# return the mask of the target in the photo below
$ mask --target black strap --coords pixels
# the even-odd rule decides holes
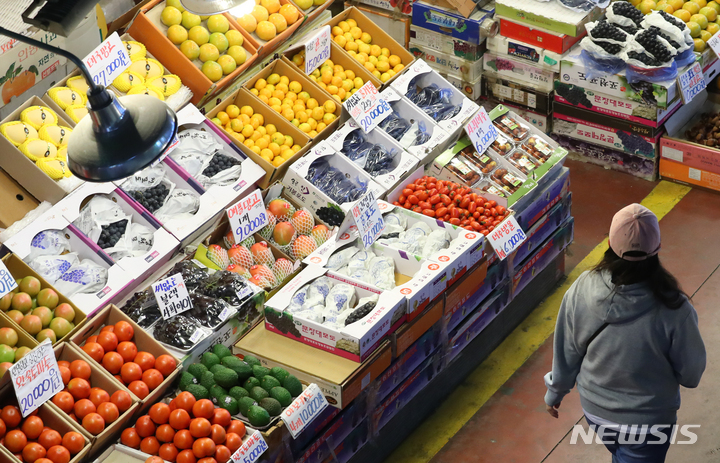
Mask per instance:
[[[606,322],[597,329],[596,331],[589,339],[586,346],[586,351],[592,341],[610,324]]]

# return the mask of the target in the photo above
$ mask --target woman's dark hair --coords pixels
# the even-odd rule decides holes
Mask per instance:
[[[657,255],[638,261],[629,261],[621,258],[609,247],[602,260],[595,266],[594,271],[599,272],[606,271],[610,272],[612,283],[616,285],[627,285],[645,282],[657,299],[670,309],[676,309],[683,305],[685,298],[689,298],[681,288],[676,278],[662,266]]]

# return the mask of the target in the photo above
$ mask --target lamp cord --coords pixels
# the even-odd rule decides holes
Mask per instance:
[[[2,27],[0,27],[0,34],[4,35],[24,43],[30,44],[44,50],[50,51],[66,58],[75,64],[84,76],[90,88],[89,93],[94,93],[102,88],[95,83],[91,75],[84,62],[79,58],[73,54],[65,50],[25,36]]]

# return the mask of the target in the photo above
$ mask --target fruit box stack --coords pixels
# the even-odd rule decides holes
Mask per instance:
[[[265,304],[265,328],[270,331],[356,362],[362,362],[378,348],[385,337],[395,331],[406,319],[405,311],[406,305],[405,299],[399,291],[381,291],[363,283],[356,283],[342,276],[331,275],[326,269],[315,265],[307,267],[295,278]],[[361,299],[370,296],[378,296],[374,308],[368,305],[369,311],[363,308],[358,320],[341,329],[311,320],[290,311],[294,304],[304,302],[305,298],[296,293],[305,286],[314,282],[324,276],[335,284],[342,284],[355,290],[354,299]]]
[[[104,285],[99,290],[89,293],[77,292],[68,297],[79,310],[79,314],[84,314],[90,317],[110,302],[120,298],[130,290],[133,280],[130,274],[117,263],[112,260],[98,245],[94,243],[75,227],[56,209],[50,209],[8,240],[4,244],[13,254],[15,259],[24,260],[33,258],[32,252],[37,235],[45,231],[59,231],[64,233],[72,252],[76,254],[81,263],[86,259],[106,270],[107,279]],[[64,262],[56,264],[61,267],[69,263]],[[54,273],[58,273],[58,269],[48,269]]]

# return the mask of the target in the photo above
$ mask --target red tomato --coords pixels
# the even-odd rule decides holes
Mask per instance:
[[[210,434],[210,438],[217,444],[221,444],[225,442],[226,436],[226,431],[224,427],[217,424],[211,425]],[[191,430],[192,428],[192,422],[191,424]]]
[[[45,448],[48,449],[53,446],[62,444],[62,438],[60,434],[55,430],[49,429],[43,431],[39,437],[38,442],[40,444]]]
[[[37,459],[46,457],[46,449],[39,444],[32,442],[34,443],[29,443],[23,448],[22,452],[23,458],[26,463],[34,463]]]
[[[149,369],[154,368],[155,362],[155,357],[151,354],[147,352],[142,352],[142,351],[137,353],[137,354],[133,361],[140,366],[143,372]]]
[[[157,403],[151,406],[149,411],[149,415],[153,422],[159,425],[164,424],[168,422],[169,416],[171,411],[169,405],[162,403]]]
[[[196,402],[196,400],[192,394],[188,392],[181,392],[174,400],[177,408],[182,409],[188,412],[192,411],[193,406]]]
[[[69,450],[61,445],[57,445],[50,447],[47,451],[46,457],[53,463],[69,463],[71,456]],[[38,463],[38,461],[34,462]]]
[[[131,324],[125,321],[118,321],[114,326],[114,332],[120,342],[129,341],[133,340],[134,333],[134,329]]]
[[[12,429],[17,427],[20,424],[22,417],[18,407],[13,405],[6,405],[0,413],[0,417],[6,425],[8,429]]]
[[[107,352],[102,359],[102,363],[103,367],[113,375],[119,374],[123,365],[124,361],[122,357],[119,353],[115,352]]]
[[[105,350],[103,348],[99,343],[95,342],[86,342],[86,344],[82,347],[83,351],[89,355],[94,360],[99,363],[101,363],[105,354]]]
[[[241,437],[241,438],[245,436],[246,432],[246,428],[243,422],[239,420],[233,420],[229,426],[227,428],[226,433],[234,433]]]
[[[140,450],[148,454],[153,455],[157,455],[160,445],[158,439],[153,436],[150,436],[145,438],[141,441]]]
[[[67,388],[70,393],[76,401],[80,399],[84,399],[89,397],[90,393],[90,385],[88,381],[84,379],[80,378],[72,378],[68,384]]]
[[[216,446],[214,442],[209,438],[206,437],[198,439],[194,442],[192,447],[194,455],[198,458],[210,457],[215,454]]]
[[[146,383],[142,381],[133,381],[128,385],[128,389],[139,398],[143,399],[149,395],[149,389]]]
[[[97,342],[101,345],[106,353],[108,352],[115,351],[118,345],[118,339],[116,335],[112,332],[108,331],[102,331],[98,336]]]
[[[70,371],[68,367],[63,366],[59,366],[59,369],[63,383],[65,386],[69,382],[72,377],[71,371]]]
[[[188,450],[183,450],[178,454],[176,459],[176,463],[195,463],[198,461],[197,460],[192,451],[193,450],[186,449]]]
[[[191,449],[194,439],[191,434],[189,430],[184,429],[176,432],[173,441],[174,445],[179,449]]]
[[[85,429],[93,435],[97,435],[101,433],[105,428],[105,422],[101,415],[97,413],[90,413],[82,419],[82,424]]]
[[[224,445],[216,445],[215,459],[219,462],[226,462],[230,460],[232,454],[231,453],[228,448]]]
[[[75,402],[74,398],[69,392],[65,391],[61,391],[53,397],[52,402],[57,406],[64,412],[68,414],[72,412]]]
[[[127,446],[135,449],[139,449],[141,440],[135,428],[127,428],[122,432],[121,439],[121,443]]]
[[[132,403],[132,399],[129,393],[124,391],[117,391],[112,394],[109,400],[117,406],[120,413],[123,413],[131,407]]]
[[[100,405],[97,410],[98,414],[102,417],[105,423],[108,424],[112,423],[119,418],[119,411],[116,405],[110,402],[105,402]]]
[[[85,446],[85,440],[81,434],[76,432],[67,432],[63,437],[62,445],[69,450],[72,455],[79,453]]]
[[[232,420],[231,416],[228,410],[220,408],[216,408],[214,411],[213,417],[211,421],[212,424],[218,424],[224,427],[229,426]]]
[[[176,360],[172,357],[168,355],[162,355],[156,358],[155,364],[155,368],[165,377],[169,376],[176,368],[177,364]]]
[[[124,384],[129,384],[135,381],[141,380],[143,374],[142,370],[139,365],[131,361],[127,361],[127,363],[123,364],[120,371],[121,376],[123,380]]]
[[[117,347],[117,351],[123,358],[125,362],[132,362],[135,358],[138,352],[135,343],[124,341],[119,343]]]
[[[166,443],[173,442],[176,432],[171,426],[167,424],[163,424],[158,427],[155,435],[160,442]]]
[[[159,456],[164,460],[172,462],[176,461],[177,456],[179,453],[178,449],[171,443],[164,443],[159,449]]]
[[[197,418],[205,418],[209,419],[213,417],[214,411],[214,406],[211,400],[206,399],[202,399],[196,401],[192,408],[192,415]]]
[[[11,453],[16,454],[21,452],[27,444],[27,438],[23,432],[19,430],[10,430],[6,435],[4,441],[5,446]]]
[[[149,415],[144,415],[136,420],[135,427],[136,431],[139,437],[143,438],[151,436],[155,434],[156,428],[155,424],[152,420]]]
[[[177,430],[186,429],[189,427],[191,420],[189,413],[183,409],[176,409],[170,413],[169,419],[169,423],[173,428]]]
[[[155,389],[160,386],[164,379],[163,375],[156,369],[152,369],[145,370],[142,374],[142,379],[147,385],[150,391]]]
[[[242,445],[242,438],[234,433],[226,433],[226,441],[224,445],[228,447],[232,454]]]
[[[197,438],[206,437],[211,434],[211,423],[207,419],[203,418],[194,418],[190,423],[189,430],[193,437]]]
[[[90,390],[89,400],[97,407],[101,404],[105,402],[109,402],[110,398],[109,394],[105,390],[95,387]]]
[[[73,378],[82,378],[88,380],[90,379],[91,369],[89,364],[86,361],[78,359],[70,363],[70,370]]]
[[[76,402],[73,410],[76,416],[79,420],[83,420],[87,415],[91,413],[95,413],[97,410],[94,404],[88,399],[81,399]]]

